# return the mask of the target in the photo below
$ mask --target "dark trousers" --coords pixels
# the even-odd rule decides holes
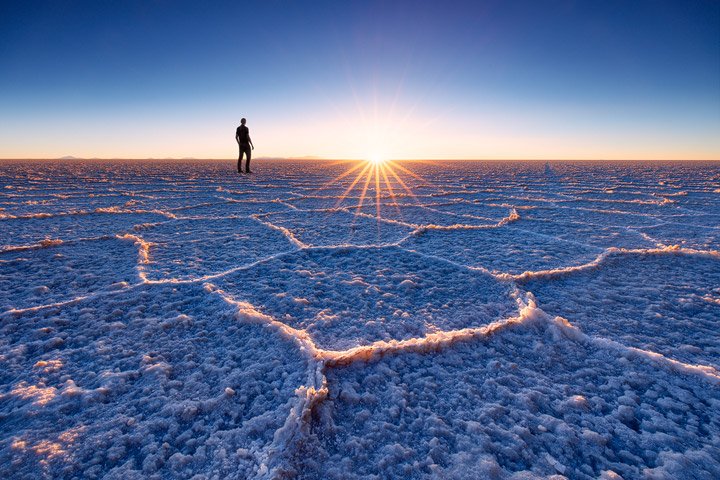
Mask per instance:
[[[246,157],[246,171],[250,171],[251,152],[251,148],[249,144],[239,144],[238,172],[242,172],[242,164],[243,152]]]

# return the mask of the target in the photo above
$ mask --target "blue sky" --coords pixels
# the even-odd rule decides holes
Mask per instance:
[[[258,156],[320,156],[351,159],[377,155],[398,158],[720,158],[720,1],[577,2],[567,1],[429,2],[191,2],[30,1],[2,3],[0,18],[0,157],[186,157],[230,158],[236,155],[233,134],[241,116],[247,117]]]

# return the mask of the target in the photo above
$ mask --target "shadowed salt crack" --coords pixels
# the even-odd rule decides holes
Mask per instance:
[[[522,294],[517,290],[518,315],[478,327],[435,332],[420,337],[403,340],[377,341],[370,344],[343,350],[320,349],[305,330],[291,327],[258,310],[248,302],[238,301],[213,284],[205,283],[206,292],[220,296],[223,300],[237,309],[236,318],[243,322],[261,324],[273,329],[282,337],[295,342],[308,361],[307,383],[295,389],[296,399],[283,427],[276,432],[272,445],[267,449],[257,478],[278,474],[285,461],[292,457],[310,434],[313,411],[328,397],[329,389],[326,373],[329,368],[346,366],[352,363],[361,362],[365,363],[378,361],[388,355],[401,354],[405,352],[424,353],[435,353],[451,347],[458,342],[465,342],[485,338],[515,326],[543,324],[568,340],[592,345],[599,349],[614,351],[629,358],[665,367],[675,372],[697,376],[715,386],[720,386],[720,372],[709,366],[687,364],[650,351],[624,345],[616,341],[588,336],[562,317],[552,317],[537,306],[531,294]]]
[[[275,330],[281,337],[294,341],[308,360],[307,385],[300,386],[296,391],[297,399],[283,427],[276,432],[272,445],[267,450],[267,455],[258,474],[259,479],[280,468],[283,461],[293,455],[297,447],[309,433],[311,417],[314,409],[328,396],[329,388],[325,373],[327,368],[346,365],[355,362],[367,362],[379,359],[386,355],[401,353],[405,351],[418,352],[436,352],[457,342],[491,335],[509,324],[515,324],[530,320],[544,313],[536,307],[533,301],[526,305],[518,298],[518,304],[521,308],[518,316],[492,323],[481,327],[431,333],[423,337],[404,340],[378,341],[369,345],[356,347],[345,350],[320,349],[305,330],[293,328],[257,310],[249,303],[235,300],[222,290],[210,283],[205,283],[206,291],[218,295],[227,303],[237,308],[237,319],[249,323],[263,324]]]

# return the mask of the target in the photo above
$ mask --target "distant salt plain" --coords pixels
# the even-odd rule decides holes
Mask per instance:
[[[362,177],[351,190],[353,162],[309,161],[257,161],[255,176],[238,176],[232,162],[28,161],[0,163],[0,474],[6,478],[607,478],[720,478],[720,163],[462,162],[402,162],[396,176]]]

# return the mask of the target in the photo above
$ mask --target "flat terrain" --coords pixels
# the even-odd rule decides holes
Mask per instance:
[[[720,163],[406,162],[379,165],[328,161],[255,161],[256,175],[237,175],[233,162],[42,161],[0,163],[0,474],[5,478],[427,478],[720,479]]]

